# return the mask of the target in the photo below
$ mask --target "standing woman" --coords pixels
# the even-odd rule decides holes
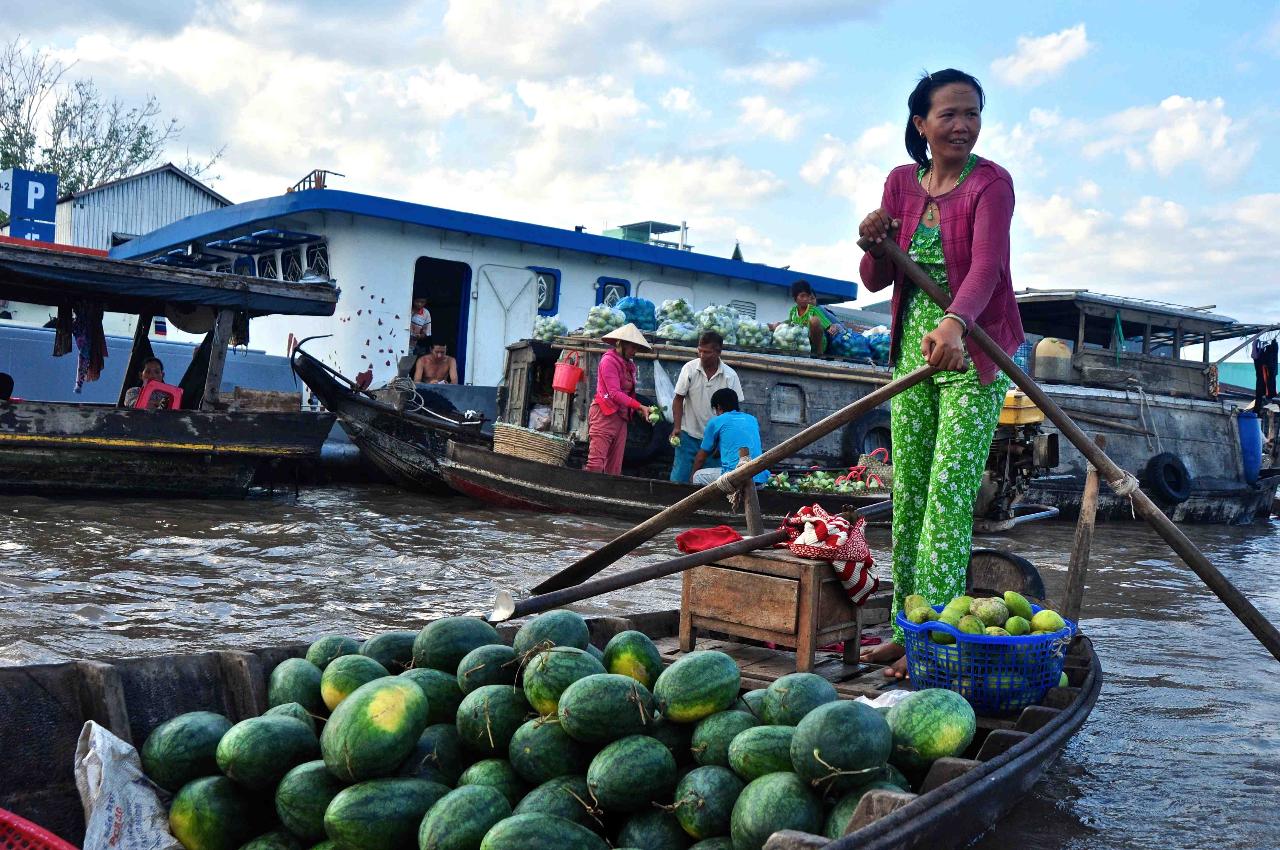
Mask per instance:
[[[636,353],[641,349],[648,351],[653,350],[642,333],[634,324],[629,323],[602,337],[602,341],[612,343],[613,347],[602,356],[598,369],[596,394],[589,410],[589,429],[588,460],[584,470],[618,475],[621,471],[627,436],[627,427],[632,411],[647,412],[647,408],[634,398],[637,370],[634,360]]]
[[[861,260],[860,277],[870,292],[893,286],[891,355],[895,379],[928,363],[944,371],[894,397],[891,408],[894,454],[893,571],[895,617],[906,595],[919,594],[939,605],[964,592],[971,544],[974,503],[1009,380],[979,348],[964,341],[970,327],[979,325],[1010,355],[1024,339],[1010,274],[1010,227],[1014,204],[1013,180],[1005,169],[972,153],[979,136],[985,94],[976,78],[951,68],[923,77],[909,97],[905,144],[913,163],[895,168],[886,181],[881,206],[860,223],[859,234],[877,243]],[[892,238],[954,299],[945,312],[897,270],[879,243]],[[903,634],[895,624],[894,641],[864,653],[864,660],[888,664],[886,676],[905,677]]]

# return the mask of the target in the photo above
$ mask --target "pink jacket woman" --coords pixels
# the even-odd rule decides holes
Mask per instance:
[[[639,349],[652,350],[642,333],[632,324],[627,324],[602,338],[605,342],[612,342],[615,346],[602,356],[598,369],[596,394],[590,408],[588,421],[589,429],[588,460],[584,470],[617,475],[621,473],[627,435],[627,427],[632,410],[645,411],[646,407],[634,398],[638,367],[633,360]]]

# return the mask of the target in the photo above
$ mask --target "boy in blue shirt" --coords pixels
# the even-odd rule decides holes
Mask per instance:
[[[739,447],[747,447],[751,459],[759,456],[762,452],[758,423],[754,417],[740,410],[737,392],[727,387],[716,391],[711,398],[711,405],[715,416],[706,424],[702,444],[693,462],[692,484],[701,486],[713,482],[723,473],[736,468],[739,460]],[[702,468],[717,444],[719,445],[720,467]],[[765,469],[752,478],[757,485],[767,482],[771,474]]]

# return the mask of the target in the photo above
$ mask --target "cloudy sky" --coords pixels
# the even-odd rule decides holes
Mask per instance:
[[[639,219],[688,220],[697,250],[727,256],[739,239],[746,258],[844,278],[856,276],[855,222],[876,206],[887,169],[902,162],[906,97],[922,70],[954,66],[976,74],[986,86],[988,101],[978,152],[1010,168],[1017,188],[1013,275],[1017,286],[1080,287],[1217,308],[1242,319],[1280,321],[1280,4],[1259,2],[1209,3],[890,3],[879,0],[691,0],[663,4],[636,0],[468,0],[425,2],[63,0],[54,7],[20,3],[7,13],[9,29],[77,64],[76,72],[129,100],[151,93],[187,127],[174,159],[227,145],[216,188],[237,201],[277,194],[315,167],[344,172],[335,187],[563,227],[584,224],[591,230]]]

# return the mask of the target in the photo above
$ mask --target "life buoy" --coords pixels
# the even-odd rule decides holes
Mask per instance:
[[[857,464],[861,456],[881,447],[888,449],[892,457],[891,432],[891,419],[889,411],[881,409],[874,409],[845,427],[842,433],[842,455],[844,463],[849,465]]]
[[[1191,477],[1183,461],[1175,453],[1163,452],[1151,457],[1144,470],[1143,483],[1154,498],[1166,504],[1176,505],[1184,502],[1191,496]]]

